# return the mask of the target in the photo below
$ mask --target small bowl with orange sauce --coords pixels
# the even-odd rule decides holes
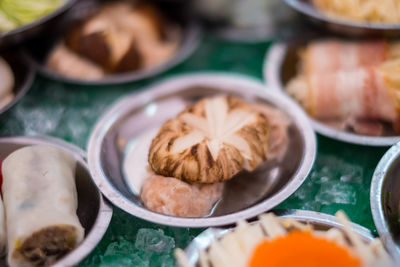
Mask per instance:
[[[352,238],[347,233],[350,226],[352,235],[357,235],[359,240],[367,246],[373,242],[374,238],[373,234],[367,229],[357,224],[348,222],[348,225],[346,226],[334,216],[312,211],[296,210],[276,210],[272,212],[279,218],[288,218],[305,225],[310,225],[313,230],[313,234],[307,231],[297,231],[292,229],[289,225],[287,229],[288,233],[284,238],[280,234],[278,238],[268,239],[268,243],[275,245],[273,240],[277,240],[284,243],[297,242],[296,244],[291,244],[291,245],[303,247],[305,251],[310,247],[304,240],[305,238],[301,236],[302,241],[297,243],[301,234],[313,236],[316,241],[328,243],[328,246],[322,247],[320,243],[318,249],[314,246],[312,250],[320,254],[318,250],[329,249],[336,245],[335,253],[329,255],[335,255],[340,252],[347,252],[349,263],[356,263],[355,267],[360,265],[360,261],[365,260],[350,253],[347,250],[339,251],[344,248],[335,244],[338,242],[326,242],[329,239],[319,238],[317,233],[320,233],[334,228],[341,232],[347,241],[351,243]],[[204,261],[205,257],[200,255],[200,250],[206,253],[210,253],[211,244],[218,240],[219,241],[228,233],[233,230],[231,228],[209,228],[194,239],[184,251],[184,258],[186,258],[186,263],[184,263],[179,259],[183,258],[176,254],[179,263],[178,266],[202,266],[200,258]],[[241,228],[243,232],[242,233],[246,232],[245,237],[250,240],[256,238],[255,230],[249,229],[245,230],[246,227],[240,222],[237,229]],[[250,266],[259,266],[255,261],[258,255],[257,254],[258,250],[261,250],[265,242],[261,242],[254,251]],[[342,256],[338,257],[338,261],[345,261],[347,258]],[[271,233],[277,231],[276,229],[270,229]],[[285,257],[291,257],[290,255],[285,253]],[[240,258],[239,252],[235,257]],[[223,253],[218,256],[224,257]],[[259,223],[262,225],[266,221]],[[234,244],[229,244],[234,248]],[[215,245],[214,252],[217,251]],[[223,251],[223,247],[218,246]],[[290,235],[291,240],[287,239]],[[264,258],[265,253],[262,253]],[[347,266],[354,266],[350,264]],[[223,244],[221,241],[219,244]],[[269,258],[275,258],[269,256]],[[259,229],[264,228],[264,226]],[[276,266],[272,264],[271,266]],[[300,264],[299,266],[304,266]]]

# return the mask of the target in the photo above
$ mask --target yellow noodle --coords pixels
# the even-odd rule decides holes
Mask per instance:
[[[342,18],[355,21],[366,22],[370,22],[386,24],[395,24],[400,23],[400,4],[398,0],[312,0],[315,6],[320,9],[328,15]]]

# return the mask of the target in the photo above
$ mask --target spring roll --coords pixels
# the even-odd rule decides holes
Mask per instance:
[[[16,266],[47,266],[53,263],[70,251],[81,242],[84,236],[84,230],[77,217],[77,194],[75,182],[75,174],[76,162],[74,158],[57,148],[49,146],[40,145],[22,148],[12,153],[4,160],[2,169],[3,177],[3,183],[2,190],[6,217],[8,248],[8,263],[11,267]]]

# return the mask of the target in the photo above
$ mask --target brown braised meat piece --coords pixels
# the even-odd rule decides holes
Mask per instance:
[[[63,225],[58,226],[54,226],[46,228],[34,233],[22,243],[18,249],[14,250],[13,255],[14,258],[22,257],[34,266],[49,266],[55,262],[70,251],[75,247],[75,242],[76,231],[74,227]]]

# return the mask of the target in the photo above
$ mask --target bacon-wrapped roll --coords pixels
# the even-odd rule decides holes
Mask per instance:
[[[58,148],[40,145],[22,148],[12,153],[4,160],[2,168],[3,180],[2,193],[3,193],[7,227],[8,253],[8,262],[10,266],[48,266],[71,250],[83,240],[84,230],[80,223],[76,213],[77,207],[77,195],[75,181],[75,171],[76,163],[75,159]]]
[[[325,73],[331,71],[342,70],[346,70],[364,66],[378,65],[386,60],[391,54],[391,48],[385,41],[371,41],[359,43],[360,42],[345,42],[332,39],[321,41],[309,44],[303,55],[304,62],[303,63],[306,71],[313,73]]]
[[[340,56],[335,57],[333,53],[326,52],[325,57],[320,59],[320,63],[311,63],[311,58],[316,61],[315,50],[328,46],[324,42],[315,44],[309,45],[303,57],[301,72],[287,84],[287,92],[300,102],[310,115],[340,128],[350,127],[356,132],[369,135],[381,135],[383,131],[383,122],[391,124],[396,132],[398,131],[400,118],[398,98],[396,93],[400,87],[396,82],[398,74],[395,70],[399,68],[400,61],[397,57],[397,45],[392,45],[386,54],[392,57],[386,60],[378,43],[364,43],[363,45],[372,47],[363,49],[371,52],[367,55],[359,56],[357,61],[352,57],[346,62],[345,58],[339,60]],[[349,48],[350,44],[346,43],[342,45],[341,55],[351,54],[343,51]],[[376,46],[377,54],[373,53],[372,45]],[[370,61],[367,65],[368,57]]]
[[[361,67],[376,66],[386,61],[400,57],[400,43],[388,43],[384,41],[370,41],[360,42],[342,41],[334,39],[326,39],[328,40],[317,41],[309,44],[306,49],[302,53],[302,71],[309,73],[323,73],[340,70],[348,70]]]

